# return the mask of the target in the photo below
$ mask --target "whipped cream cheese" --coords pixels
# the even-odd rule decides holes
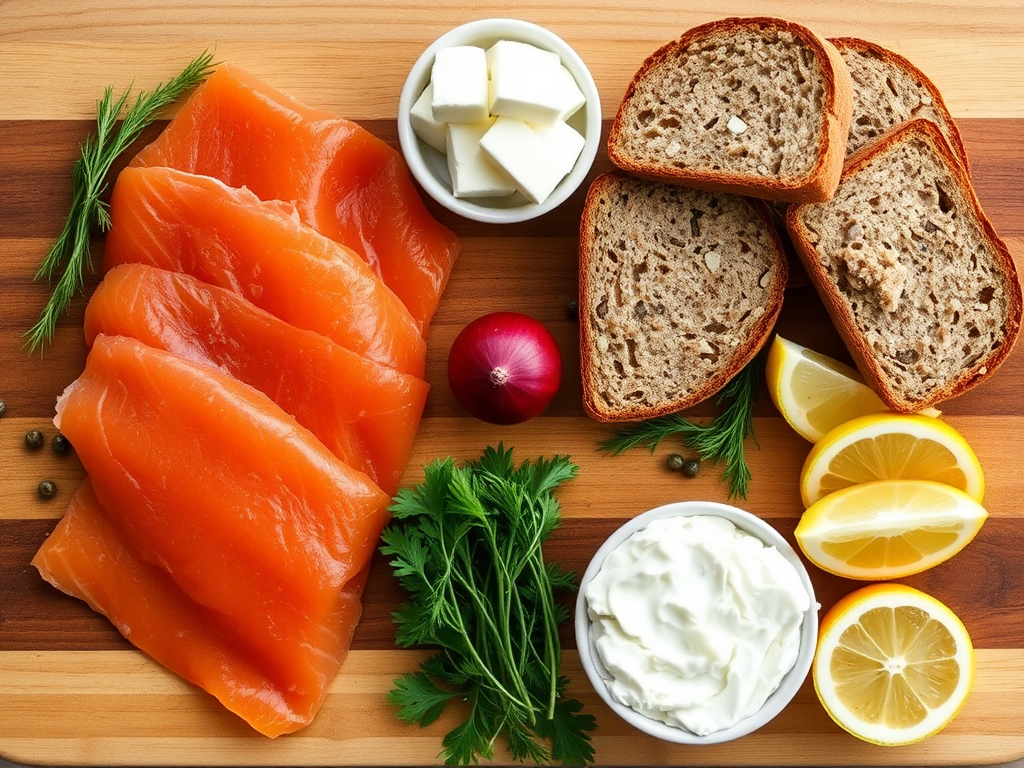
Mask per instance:
[[[614,549],[585,591],[596,653],[611,679],[607,684],[614,699],[645,715],[701,736],[730,727],[759,709],[797,660],[803,616],[812,602],[795,568],[780,552],[719,516],[699,515],[656,519]]]

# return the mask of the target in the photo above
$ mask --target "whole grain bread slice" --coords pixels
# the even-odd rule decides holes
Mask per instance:
[[[589,189],[581,222],[580,253],[580,291],[581,361],[584,409],[598,421],[635,421],[680,411],[716,393],[764,346],[781,308],[787,272],[782,246],[763,203],[738,196],[649,181],[615,172],[598,176]]]
[[[1011,350],[1020,330],[1022,306],[1020,281],[1011,256],[983,212],[964,170],[933,121],[918,118],[894,130],[850,157],[835,197],[826,203],[791,206],[787,214],[787,228],[808,273],[863,376],[891,409],[903,412],[917,411],[964,393],[993,374]]]
[[[823,201],[833,194],[841,172],[852,113],[852,83],[842,58],[833,46],[806,27],[782,19],[732,17],[695,27],[650,55],[630,82],[609,133],[608,154],[617,167],[644,178],[786,202]]]
[[[877,44],[857,38],[829,38],[847,65],[853,82],[853,117],[847,143],[848,156],[880,137],[890,130],[912,119],[921,118],[930,119],[939,127],[951,149],[970,174],[969,161],[959,131],[938,89],[926,75],[906,58]]]

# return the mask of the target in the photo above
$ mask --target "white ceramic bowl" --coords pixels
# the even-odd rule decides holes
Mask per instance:
[[[543,27],[521,20],[501,18],[474,21],[455,28],[440,37],[426,49],[413,66],[402,90],[398,110],[398,128],[400,144],[406,161],[413,175],[428,194],[446,208],[467,218],[490,223],[510,223],[528,220],[549,212],[566,200],[584,181],[595,159],[601,138],[601,108],[597,87],[587,67],[575,51],[559,37]],[[512,40],[526,43],[557,53],[578,84],[587,102],[567,122],[585,137],[585,145],[574,167],[542,204],[534,204],[519,193],[501,198],[460,199],[453,195],[450,175],[444,155],[421,141],[411,128],[410,113],[413,105],[429,81],[435,54],[442,48],[457,45],[475,45],[486,49],[500,40]]]
[[[818,634],[818,605],[808,573],[796,552],[776,530],[755,515],[735,507],[714,502],[688,501],[664,505],[637,516],[615,531],[596,552],[582,578],[575,608],[575,634],[582,664],[591,683],[600,696],[617,715],[640,730],[664,741],[687,744],[714,744],[730,741],[753,732],[770,721],[790,702],[805,680],[811,667]],[[606,678],[610,678],[594,648],[585,595],[586,587],[599,571],[608,555],[632,534],[644,528],[655,519],[695,515],[713,515],[728,519],[740,529],[775,547],[795,568],[810,598],[810,605],[802,622],[799,653],[796,663],[758,711],[728,728],[702,736],[648,717],[613,699],[607,687]]]

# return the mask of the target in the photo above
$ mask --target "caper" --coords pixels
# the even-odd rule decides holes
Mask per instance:
[[[46,479],[40,482],[37,488],[38,495],[43,499],[49,499],[55,496],[57,492],[57,485],[51,480]]]
[[[666,460],[666,464],[669,470],[678,471],[684,467],[685,463],[684,457],[677,453],[669,454]]]
[[[689,459],[683,463],[681,468],[684,475],[691,478],[697,476],[700,470],[700,461],[696,459]]]
[[[577,319],[579,310],[578,305],[578,301],[572,300],[567,303],[566,307],[566,311],[569,318],[573,319]]]
[[[63,435],[58,433],[52,438],[51,445],[53,451],[58,454],[66,454],[71,448],[70,441]]]
[[[25,434],[25,444],[29,449],[36,450],[42,447],[45,441],[45,439],[41,431],[37,430],[32,430]]]

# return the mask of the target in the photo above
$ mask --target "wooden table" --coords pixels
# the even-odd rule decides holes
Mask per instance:
[[[631,76],[648,52],[713,14],[670,0],[652,0],[641,7],[610,0],[574,0],[503,7],[466,0],[436,3],[403,0],[237,3],[203,0],[178,9],[171,3],[5,0],[0,8],[0,395],[8,407],[0,428],[0,751],[9,760],[69,764],[435,764],[450,717],[426,730],[400,723],[384,700],[393,676],[416,665],[420,653],[395,649],[390,613],[401,596],[383,560],[376,561],[354,647],[315,722],[301,733],[271,741],[257,735],[208,697],[135,652],[105,620],[44,584],[28,563],[84,474],[75,457],[25,450],[22,436],[32,428],[51,436],[55,396],[83,369],[82,300],[78,299],[43,357],[28,357],[21,343],[48,293],[30,277],[61,226],[67,208],[71,165],[91,125],[95,101],[106,85],[152,87],[207,47],[308,103],[356,120],[397,147],[394,114],[405,73],[423,48],[446,29],[477,17],[513,15],[546,25],[573,45],[592,69],[600,90],[606,127]],[[581,410],[576,324],[565,312],[577,289],[577,230],[582,192],[549,217],[508,228],[476,224],[434,210],[462,237],[463,250],[429,336],[428,377],[433,387],[406,481],[418,481],[423,464],[442,454],[469,457],[502,439],[521,457],[568,452],[580,466],[580,476],[562,491],[565,522],[547,551],[551,558],[581,571],[598,544],[623,520],[649,507],[681,499],[727,500],[712,468],[693,481],[662,470],[664,451],[608,457],[595,450],[606,429],[586,419]],[[778,719],[752,736],[713,748],[684,748],[646,739],[612,715],[589,688],[567,630],[565,672],[599,725],[594,741],[600,764],[884,764],[997,763],[1024,756],[1024,515],[1021,463],[1024,423],[1024,350],[1019,345],[997,376],[975,391],[944,405],[945,416],[974,446],[986,471],[989,520],[975,541],[952,561],[907,581],[943,599],[963,618],[977,645],[977,681],[964,711],[944,732],[918,745],[897,749],[875,748],[847,736],[827,718],[808,683]],[[861,36],[908,56],[937,82],[961,127],[982,204],[1024,270],[1024,8],[1018,0],[787,2],[738,1],[721,6],[721,14],[787,16],[829,36]],[[490,427],[465,416],[448,391],[443,368],[454,335],[471,318],[498,309],[530,312],[554,330],[566,360],[565,384],[547,415],[515,428]],[[788,428],[762,392],[755,415],[759,449],[751,446],[753,482],[746,506],[790,536],[801,511],[796,478],[809,445]],[[839,357],[846,354],[811,287],[790,290],[777,329],[782,335]],[[858,585],[813,572],[823,610]],[[35,493],[44,476],[56,480],[60,494],[45,503]],[[593,173],[610,168],[602,150]],[[692,411],[697,417],[714,413],[707,404]]]

